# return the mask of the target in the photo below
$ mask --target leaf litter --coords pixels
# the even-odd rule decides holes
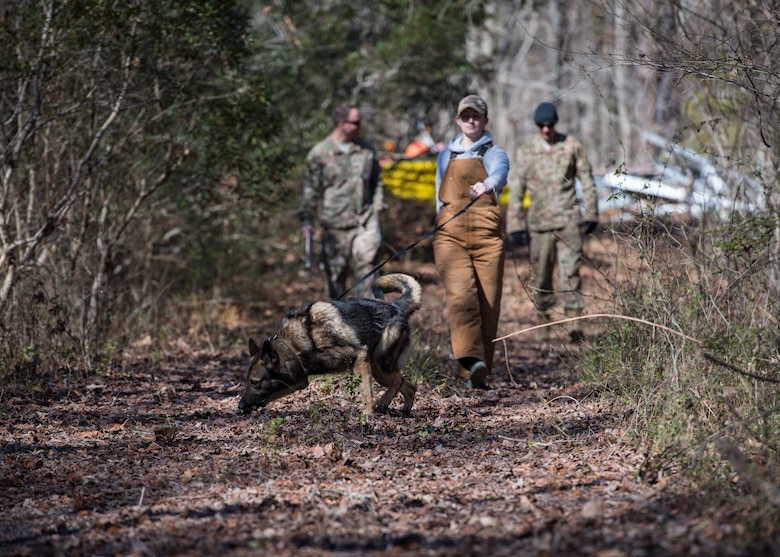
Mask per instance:
[[[20,398],[6,401],[0,426],[0,552],[4,555],[273,555],[277,556],[374,555],[597,555],[601,557],[656,555],[744,555],[738,540],[740,525],[726,522],[716,509],[698,507],[680,475],[649,482],[638,479],[646,450],[627,429],[626,411],[579,380],[580,346],[559,345],[543,348],[520,336],[500,345],[490,391],[471,390],[453,375],[451,360],[437,363],[449,381],[420,384],[412,416],[382,415],[364,421],[344,378],[324,379],[247,417],[236,414],[246,356],[241,348],[176,352],[156,363],[140,357],[119,372],[108,372],[83,389],[44,404]],[[417,346],[446,341],[441,286],[433,279],[425,282],[424,307],[414,318]],[[509,260],[501,328],[515,330],[533,325],[531,307]],[[290,307],[311,292],[290,291]],[[277,315],[275,301],[256,313]],[[420,276],[431,276],[431,268],[419,268]]]

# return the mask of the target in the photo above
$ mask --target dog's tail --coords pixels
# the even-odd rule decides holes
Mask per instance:
[[[384,298],[384,294],[392,292],[402,294],[402,295],[391,303],[399,308],[403,313],[407,317],[413,313],[421,307],[422,289],[418,281],[406,274],[397,273],[383,276],[376,279],[372,286],[372,292],[376,298],[380,300]]]

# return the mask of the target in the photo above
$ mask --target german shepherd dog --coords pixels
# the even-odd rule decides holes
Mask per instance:
[[[250,361],[247,368],[245,390],[238,405],[239,413],[248,414],[253,410],[308,386],[309,377],[315,375],[346,372],[353,369],[361,379],[361,396],[366,416],[372,411],[386,413],[393,398],[400,392],[404,398],[403,413],[409,415],[413,404],[417,387],[402,375],[401,371],[408,362],[410,354],[410,327],[407,319],[421,306],[421,287],[416,280],[406,274],[390,274],[376,279],[371,289],[377,300],[362,298],[315,302],[292,309],[285,314],[274,335],[265,340],[261,349],[251,338],[249,342]],[[373,379],[385,387],[386,391],[373,408]],[[384,294],[393,292],[402,295],[390,303],[384,302]]]

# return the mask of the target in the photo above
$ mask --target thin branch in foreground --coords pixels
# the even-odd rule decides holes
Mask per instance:
[[[780,379],[758,375],[743,370],[708,353],[703,352],[704,357],[714,363],[742,375],[758,380],[776,384],[780,384]]]
[[[702,344],[702,341],[665,326],[641,319],[617,314],[593,314],[576,317],[568,318],[553,322],[534,326],[529,328],[520,330],[498,338],[493,340],[494,343],[511,337],[517,335],[522,334],[543,328],[585,319],[604,318],[611,318],[622,319],[641,323],[664,330],[698,344]]]

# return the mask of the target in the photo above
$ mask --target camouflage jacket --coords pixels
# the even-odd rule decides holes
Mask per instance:
[[[383,187],[380,177],[380,169],[374,148],[366,141],[360,138],[348,144],[345,149],[329,136],[313,147],[306,158],[306,175],[303,181],[302,199],[298,213],[299,218],[303,224],[313,224],[317,212],[317,208],[320,204],[319,223],[326,228],[346,229],[365,223],[373,216],[378,216],[383,204]]]
[[[510,181],[510,199],[507,211],[507,229],[509,233],[526,230],[541,231],[560,229],[573,220],[577,222],[598,220],[598,199],[591,168],[581,144],[574,136],[558,133],[554,142],[549,145],[538,133],[528,143],[517,150],[516,159],[512,167],[513,171]],[[583,207],[581,211],[575,184],[575,177],[580,179]],[[527,191],[529,198],[529,207],[523,210],[523,198]]]

